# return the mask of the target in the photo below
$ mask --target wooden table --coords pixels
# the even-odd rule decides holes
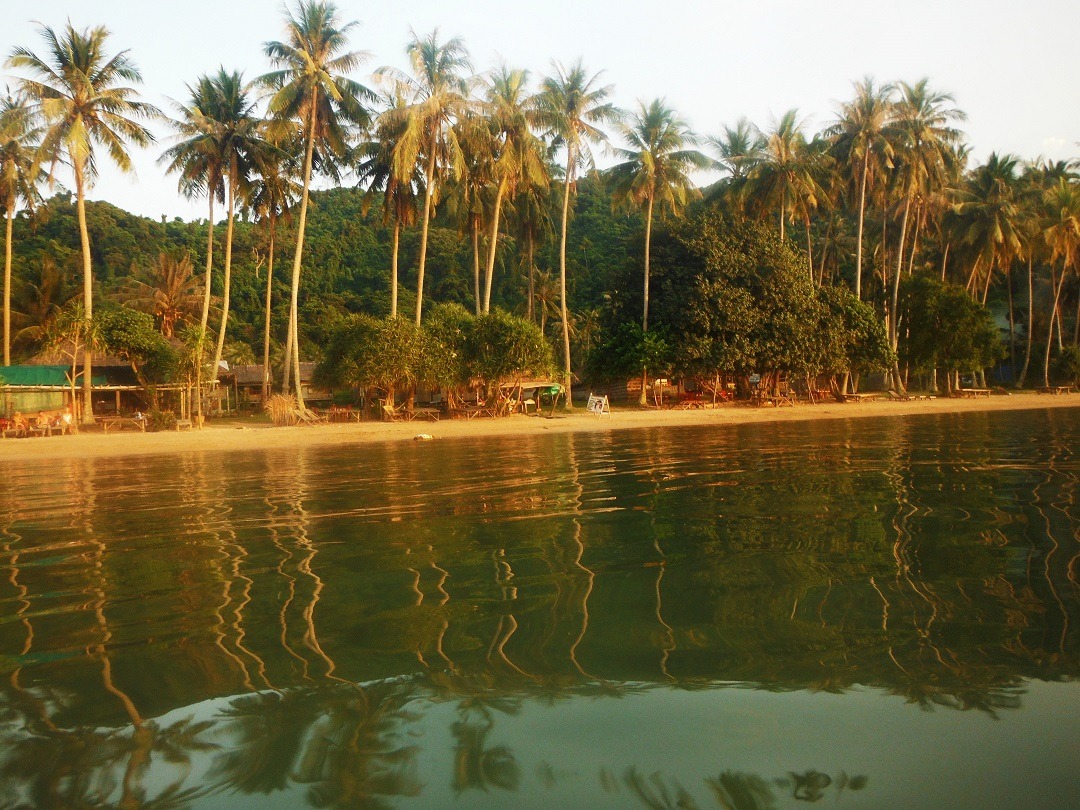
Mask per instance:
[[[1037,389],[1038,393],[1043,394],[1060,395],[1073,393],[1073,386],[1050,386],[1048,387],[1042,387]]]
[[[962,388],[959,393],[961,397],[968,398],[977,398],[983,396],[989,398],[991,394],[991,389],[975,388]]]
[[[844,394],[844,401],[859,403],[866,401],[874,401],[879,398],[880,394],[876,392],[871,392],[867,393],[860,393]]]

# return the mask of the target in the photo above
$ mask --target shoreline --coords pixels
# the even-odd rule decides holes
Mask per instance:
[[[553,418],[517,415],[495,419],[417,421],[406,423],[360,422],[282,428],[265,425],[211,424],[200,431],[145,433],[88,433],[76,435],[0,440],[0,463],[79,458],[85,459],[206,452],[268,451],[413,440],[418,434],[429,434],[436,440],[462,438],[511,437],[573,432],[594,432],[680,426],[730,426],[752,424],[934,414],[1013,411],[1035,409],[1080,408],[1080,395],[1050,395],[1022,392],[982,399],[939,399],[904,402],[886,401],[847,403],[802,404],[781,408],[726,404],[714,409],[680,410],[619,410],[599,418],[577,407],[571,415],[556,414]]]

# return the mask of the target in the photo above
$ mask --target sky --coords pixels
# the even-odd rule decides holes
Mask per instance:
[[[930,79],[932,87],[951,93],[968,118],[962,126],[977,162],[993,151],[1058,159],[1080,157],[1080,53],[1074,38],[1080,27],[1080,4],[1074,0],[1028,0],[1022,3],[993,0],[910,0],[904,3],[874,3],[858,0],[671,0],[665,2],[577,0],[500,0],[383,3],[337,0],[344,19],[357,20],[352,47],[371,54],[354,78],[370,85],[372,70],[385,65],[406,67],[404,49],[412,29],[422,36],[437,26],[442,37],[462,36],[478,72],[505,61],[512,67],[527,67],[535,78],[550,72],[553,59],[569,65],[580,56],[590,71],[603,71],[603,81],[614,86],[614,102],[629,110],[639,101],[663,97],[702,135],[716,135],[744,115],[763,128],[795,106],[814,132],[834,121],[838,104],[851,96],[853,82],[868,74],[880,81]],[[269,70],[262,48],[264,42],[283,38],[281,0],[186,0],[174,4],[131,0],[5,0],[4,26],[0,29],[0,53],[6,59],[16,45],[43,53],[38,22],[58,29],[69,19],[78,28],[104,24],[110,31],[111,52],[127,48],[143,74],[142,97],[167,111],[188,98],[187,84],[221,66],[252,78]],[[135,153],[136,178],[104,167],[90,196],[149,217],[204,217],[206,203],[185,200],[155,160],[171,142],[167,126],[156,124],[157,145]],[[14,85],[14,70],[0,68],[0,84]]]

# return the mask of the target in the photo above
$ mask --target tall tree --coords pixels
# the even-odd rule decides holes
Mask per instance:
[[[348,34],[356,22],[342,23],[336,5],[322,0],[299,0],[294,13],[286,9],[286,40],[265,43],[265,52],[277,70],[262,76],[261,81],[273,90],[268,110],[279,121],[287,125],[299,123],[306,148],[301,172],[302,188],[291,283],[289,327],[292,343],[292,365],[298,404],[301,411],[305,409],[301,385],[298,337],[298,301],[309,193],[317,146],[319,162],[325,167],[336,157],[346,153],[350,136],[347,128],[350,123],[367,124],[368,115],[361,99],[372,98],[371,91],[346,76],[366,58],[365,53],[346,50]]]
[[[375,197],[381,198],[383,224],[392,226],[392,236],[390,284],[391,298],[390,317],[397,317],[398,302],[400,237],[403,227],[415,224],[417,217],[417,191],[423,184],[423,173],[415,163],[408,174],[399,177],[395,154],[400,145],[407,120],[400,114],[384,115],[379,117],[373,137],[357,147],[356,173],[359,183],[367,185],[364,199],[365,211]],[[398,92],[390,91],[383,100],[387,103],[386,109],[400,111],[407,105],[406,99]]]
[[[961,188],[956,211],[957,234],[962,244],[970,248],[973,261],[967,285],[973,296],[985,304],[995,267],[1006,271],[1019,254],[1022,246],[1021,217],[1022,212],[1018,199],[1018,160],[1015,156],[991,153],[986,162],[975,169]],[[981,296],[978,290],[980,268],[985,274]]]
[[[594,165],[589,143],[606,142],[607,136],[599,126],[615,122],[619,117],[618,111],[609,100],[613,90],[612,85],[599,85],[600,73],[589,75],[580,59],[568,69],[559,63],[553,63],[555,75],[544,78],[538,100],[538,122],[553,138],[552,147],[564,149],[566,156],[560,234],[560,309],[562,318],[565,401],[566,410],[572,409],[570,340],[570,330],[566,278],[566,250],[570,197],[580,169],[588,169]]]
[[[871,76],[855,83],[855,97],[841,105],[839,118],[825,133],[833,142],[833,153],[839,163],[841,170],[855,189],[857,217],[855,289],[856,298],[861,298],[864,219],[868,192],[872,194],[878,179],[892,168],[893,147],[889,137],[895,89],[891,84],[877,85]]]
[[[125,279],[119,297],[128,306],[153,316],[164,338],[173,338],[178,325],[182,325],[198,313],[202,292],[189,255],[185,254],[178,257],[161,252],[153,265]]]
[[[279,220],[289,216],[296,200],[302,192],[302,186],[297,182],[299,158],[304,146],[294,138],[286,137],[278,143],[276,153],[260,163],[259,174],[254,180],[245,204],[259,222],[267,223],[267,272],[264,315],[263,352],[263,368],[261,392],[262,401],[266,403],[270,394],[270,345],[274,265],[276,254],[276,227]],[[285,364],[289,364],[292,355],[286,351]]]
[[[0,102],[0,205],[3,209],[5,218],[5,249],[3,311],[3,364],[11,365],[11,317],[13,225],[16,213],[20,205],[32,211],[39,197],[38,188],[43,173],[35,160],[40,132],[35,112],[25,96],[7,94]]]
[[[736,184],[744,180],[760,159],[765,146],[764,140],[759,130],[747,118],[741,117],[733,128],[725,125],[723,135],[708,137],[708,143],[717,157],[721,168],[727,172],[731,181]]]
[[[821,156],[819,151],[810,148],[796,109],[785,112],[770,132],[766,134],[761,157],[748,176],[748,194],[751,205],[761,212],[778,208],[781,240],[785,234],[785,225],[797,213],[808,217],[807,212],[815,208],[822,193],[817,177],[817,165]]]
[[[226,198],[227,219],[223,279],[222,310],[212,368],[212,379],[216,381],[223,351],[230,308],[231,276],[234,223],[238,197],[249,193],[252,175],[259,167],[275,160],[274,149],[263,137],[263,124],[255,109],[255,102],[240,73],[221,70],[210,79],[214,102],[211,112],[220,152]]]
[[[891,129],[896,159],[896,169],[893,174],[894,190],[901,213],[900,233],[898,237],[888,322],[890,339],[895,351],[898,338],[898,322],[897,313],[900,277],[902,270],[910,215],[916,199],[942,187],[952,173],[950,166],[961,158],[957,148],[961,133],[951,125],[966,118],[964,113],[953,106],[953,96],[930,89],[928,80],[924,78],[914,84],[899,82],[899,96]],[[903,390],[898,370],[894,369],[894,385]]]
[[[503,65],[492,75],[487,91],[486,115],[494,145],[492,180],[495,186],[495,192],[486,266],[483,311],[490,312],[490,301],[502,207],[505,200],[515,198],[520,187],[543,188],[549,183],[543,144],[533,131],[538,124],[534,99],[528,96],[528,70],[511,70]]]
[[[1044,237],[1050,250],[1052,305],[1048,322],[1047,342],[1044,360],[1043,379],[1044,386],[1050,386],[1049,376],[1050,358],[1055,322],[1062,317],[1058,309],[1066,275],[1070,269],[1074,272],[1080,272],[1080,183],[1062,178],[1046,193]],[[1053,262],[1061,259],[1061,273],[1058,277],[1053,270]],[[1063,327],[1059,321],[1059,330]]]
[[[153,136],[138,120],[160,116],[155,107],[136,99],[136,90],[121,83],[140,83],[142,77],[126,50],[110,56],[106,52],[109,31],[102,26],[77,31],[70,22],[59,33],[47,26],[39,26],[46,48],[44,59],[26,48],[16,48],[7,61],[6,66],[24,70],[32,77],[20,79],[21,88],[32,100],[43,121],[41,152],[52,165],[66,158],[74,175],[83,265],[83,318],[92,321],[92,259],[86,219],[85,196],[97,173],[96,146],[104,148],[110,158],[123,172],[133,171],[126,145],[146,146],[153,142]],[[83,422],[93,422],[91,387],[92,351],[89,343],[84,353],[83,388]]]
[[[655,99],[648,105],[639,101],[639,109],[617,127],[629,148],[618,148],[614,151],[623,161],[611,169],[614,203],[645,209],[645,226],[642,331],[648,332],[651,239],[653,216],[657,205],[662,213],[681,214],[690,198],[699,195],[690,175],[694,169],[705,168],[711,163],[703,154],[692,148],[698,142],[689,127],[663,99]],[[646,404],[645,374],[644,369],[639,404]]]
[[[413,32],[407,50],[412,76],[391,68],[382,68],[378,73],[401,86],[412,101],[400,114],[407,122],[396,156],[399,176],[410,176],[414,165],[420,160],[424,161],[424,199],[422,212],[421,239],[418,267],[415,322],[421,323],[429,228],[434,206],[438,203],[439,184],[450,174],[459,175],[461,170],[461,151],[453,124],[469,107],[470,82],[466,74],[471,73],[472,67],[463,41],[458,36],[441,43],[436,29],[422,39]]]

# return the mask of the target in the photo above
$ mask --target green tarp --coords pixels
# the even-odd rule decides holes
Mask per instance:
[[[0,366],[0,385],[33,387],[50,386],[70,387],[68,376],[71,371],[71,367],[62,365],[29,365],[25,366]],[[111,384],[106,375],[95,369],[92,375],[92,385],[101,386]],[[81,386],[82,381],[80,376],[76,383]]]

